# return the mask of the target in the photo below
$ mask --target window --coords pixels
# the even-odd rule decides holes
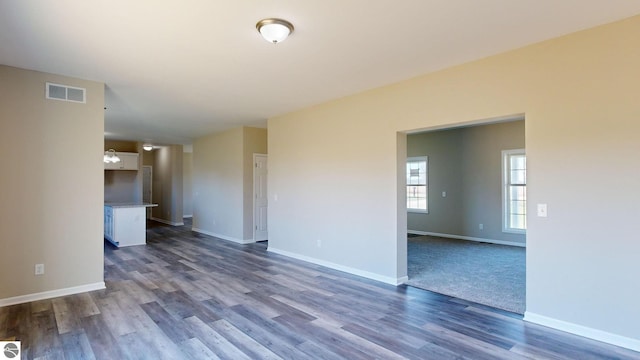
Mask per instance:
[[[502,156],[503,164],[502,168],[503,172],[503,232],[522,233],[526,233],[526,157],[524,148],[516,150],[508,150],[502,151]]]
[[[406,170],[407,202],[407,210],[411,212],[417,212],[428,213],[428,159],[425,155],[421,157],[411,157],[407,159]]]

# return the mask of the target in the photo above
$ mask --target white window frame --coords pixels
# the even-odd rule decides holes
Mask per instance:
[[[410,185],[406,173],[406,165],[410,162],[424,161],[425,163],[426,174],[425,179],[425,185],[424,183],[425,188],[426,200],[425,209],[415,208],[410,208],[407,203],[407,212],[416,213],[429,213],[429,189],[428,182],[429,173],[428,160],[428,156],[419,156],[415,157],[408,157],[405,164],[405,194],[408,199],[407,188]],[[405,203],[409,202],[406,199]]]
[[[526,160],[526,154],[525,149],[513,149],[511,150],[503,150],[502,153],[502,224],[502,231],[506,233],[525,234],[527,225],[526,220],[526,186],[527,188],[526,179],[526,166],[525,169],[525,185],[521,185],[525,187],[525,229],[515,228],[511,226],[509,216],[511,213],[511,201],[509,189],[511,185],[509,175],[511,170],[509,158],[513,155],[524,155]]]

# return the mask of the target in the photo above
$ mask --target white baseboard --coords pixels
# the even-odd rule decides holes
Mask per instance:
[[[289,257],[307,262],[319,265],[351,274],[382,282],[396,286],[402,284],[408,280],[407,276],[396,278],[389,277],[350,267],[341,265],[310,257],[274,248],[269,245],[267,251],[271,252]]]
[[[184,224],[184,222],[173,222],[168,220],[152,217],[150,219],[158,222],[174,226],[183,226]]]
[[[4,299],[0,299],[0,307],[42,300],[64,296],[98,290],[105,289],[106,287],[104,282],[98,282],[96,283],[90,284],[54,290],[18,296]]]
[[[566,332],[584,337],[629,349],[635,351],[640,351],[640,339],[635,339],[579,325],[525,311],[524,320],[525,321]]]
[[[244,240],[235,238],[224,235],[218,234],[204,230],[197,228],[192,228],[192,232],[193,231],[200,233],[218,238],[225,240],[230,241],[241,244],[247,244],[256,242],[252,239],[250,239]]]
[[[526,247],[526,244],[515,242],[499,240],[473,237],[464,236],[448,234],[429,232],[422,231],[416,230],[408,230],[407,233],[412,234],[419,235],[423,235],[456,239],[479,242],[491,243],[495,244],[512,246],[521,247]]]

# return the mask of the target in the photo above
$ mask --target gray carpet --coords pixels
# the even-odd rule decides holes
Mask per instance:
[[[517,313],[523,314],[525,309],[525,248],[475,242],[426,236],[408,237],[408,273],[409,281],[405,284]]]

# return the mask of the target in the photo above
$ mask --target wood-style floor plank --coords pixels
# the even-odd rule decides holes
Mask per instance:
[[[215,349],[217,354],[216,356],[223,359],[252,360],[249,356],[233,345],[231,342],[221,335],[210,326],[206,324],[198,317],[193,316],[184,320],[188,325],[190,330],[201,343],[211,349]]]
[[[226,338],[232,344],[252,359],[278,360],[283,359],[277,355],[266,346],[263,345],[248,334],[242,331],[227,321],[228,320],[221,319],[211,324],[211,327]]]
[[[117,249],[105,243],[105,277],[106,289],[92,292],[0,308],[0,339],[14,338],[22,342],[22,359],[395,359],[609,359],[640,360],[639,353],[524,322],[520,315],[439,294],[405,286],[396,287],[267,252],[267,243],[241,245],[192,232],[189,226],[173,227],[151,222],[147,232],[148,245]]]
[[[120,342],[116,338],[109,329],[103,318],[102,314],[97,314],[99,315],[88,316],[81,319],[82,328],[84,329],[94,354],[97,359],[105,359],[109,358],[120,359],[124,359],[128,358],[120,346]]]
[[[321,358],[334,358],[339,357],[344,358],[365,360],[370,358],[370,354],[365,353],[345,339],[336,337],[335,334],[315,324],[311,323],[306,319],[301,319],[287,314],[279,316],[274,320],[298,334],[300,334],[309,339],[313,339],[313,341],[306,341],[296,346],[300,349],[306,349],[305,353],[309,354],[308,350],[317,347],[324,349]]]
[[[188,359],[196,359],[217,360],[222,359],[219,357],[208,347],[198,338],[192,338],[186,340],[182,342],[181,347],[184,351],[183,358]]]
[[[64,350],[64,358],[67,360],[84,359],[89,360],[96,359],[89,341],[84,330],[72,331],[61,335],[62,347]]]

